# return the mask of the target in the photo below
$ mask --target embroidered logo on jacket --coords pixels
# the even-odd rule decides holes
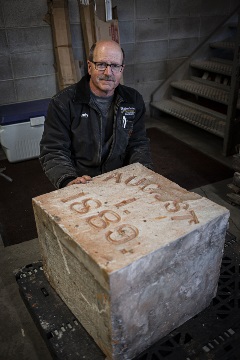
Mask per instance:
[[[86,113],[82,113],[81,116],[83,118],[88,118],[88,114]]]
[[[135,117],[136,109],[133,107],[120,107],[122,122],[122,126],[124,129],[129,127],[129,122],[132,123]]]

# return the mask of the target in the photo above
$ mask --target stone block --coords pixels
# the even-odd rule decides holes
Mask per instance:
[[[13,0],[9,0],[7,1],[1,2],[5,21],[6,28],[13,28],[41,26],[47,26],[43,19],[46,14],[48,10],[47,6],[47,2],[43,1],[35,0],[23,0],[19,1]]]
[[[0,54],[0,79],[3,80],[8,80],[13,78],[11,66],[11,60],[10,56],[1,56]]]
[[[170,21],[170,39],[175,39],[194,38],[192,37],[198,38],[199,34],[200,24],[200,18],[198,17],[190,17],[183,20],[182,18],[171,18]]]
[[[168,17],[169,12],[169,0],[155,1],[157,0],[150,0],[146,1],[142,0],[138,0],[136,8],[136,18],[139,19],[149,19],[154,18],[152,19]]]
[[[56,78],[56,74],[40,76],[35,77],[18,79],[19,80],[15,80],[15,84],[18,101],[25,101],[37,99],[51,98],[57,91]]]
[[[169,57],[170,59],[174,59],[178,57],[186,57],[196,49],[199,44],[199,39],[197,38],[188,38],[184,39],[173,39],[169,41]]]
[[[169,12],[171,17],[178,17],[183,16],[183,17],[195,15],[199,15],[201,8],[203,2],[200,0],[188,1],[190,0],[184,0],[180,1],[170,0],[170,10]],[[182,20],[185,21],[185,19]]]
[[[0,29],[0,55],[4,55],[6,56],[8,55],[8,51],[7,38],[6,33],[4,29]]]
[[[125,43],[126,44],[122,43],[121,44],[122,48],[123,47],[125,54],[125,64],[134,64],[135,60],[136,62],[135,56],[134,43],[129,43],[131,44]]]
[[[149,41],[164,40],[168,39],[168,29],[169,25],[168,22],[169,22],[167,18],[162,18],[158,19],[142,20],[137,20],[136,25],[136,42],[143,42]]]
[[[216,16],[226,14],[224,15],[229,15],[230,7],[232,4],[230,6],[228,2],[224,1],[219,2],[218,0],[212,0],[208,2],[201,2],[200,10],[199,14],[201,15],[212,16]]]
[[[168,56],[168,40],[159,40],[157,41],[153,41],[136,43],[135,52],[135,59],[137,59],[138,63],[148,62],[153,61],[158,61],[166,59]]]
[[[141,85],[145,84],[145,85],[149,82],[153,81],[164,80],[166,79],[167,71],[166,67],[168,62],[164,61],[155,61],[157,62],[141,63],[135,64],[135,69],[134,73],[135,83],[137,83]]]
[[[12,80],[7,80],[5,81],[0,81],[0,104],[2,105],[7,104],[14,103],[18,100],[17,99],[15,91],[14,81]]]
[[[0,6],[0,29],[5,27],[4,22],[3,14],[1,4]]]
[[[112,6],[115,7],[117,7],[117,14],[119,21],[130,21],[128,20],[134,21],[135,15],[135,0],[128,0],[127,5],[122,1],[117,0],[113,0],[112,2]]]
[[[125,65],[124,72],[124,76],[123,80],[125,85],[130,84],[134,84],[134,69],[135,69],[134,65]],[[127,84],[125,80],[125,79],[127,79]],[[131,86],[134,87],[134,85]]]
[[[121,44],[128,43],[134,43],[135,41],[135,30],[134,23],[131,21],[120,21],[119,24],[120,40]]]
[[[20,79],[21,78],[27,77],[47,75],[51,74],[55,74],[56,71],[54,67],[54,62],[55,62],[53,50],[41,50],[43,51],[31,52],[13,54],[11,57],[14,76],[14,78]],[[35,65],[38,64],[38,66]]]
[[[131,359],[177,327],[207,307],[216,293],[227,225],[229,216],[228,210],[195,193],[187,191],[169,180],[139,164],[134,164],[96,177],[89,184],[73,185],[32,199],[41,249],[44,271],[50,283],[109,359],[120,360]]]
[[[7,30],[8,46],[9,50],[11,54],[40,51],[51,49],[53,48],[51,30],[50,26],[41,26],[43,27],[21,28],[12,28]]]
[[[146,105],[146,103],[151,103],[151,94],[162,84],[164,80],[158,80],[156,81],[150,81],[143,83],[135,83],[134,86],[135,89],[140,92]]]

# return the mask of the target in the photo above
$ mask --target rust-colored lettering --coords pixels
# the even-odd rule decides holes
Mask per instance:
[[[137,177],[138,176],[133,176],[129,177],[129,178],[125,180],[125,184],[128,185],[137,186],[143,183],[143,181],[144,183],[146,179],[144,178],[143,178],[138,181],[134,183],[134,182],[131,181]]]
[[[149,183],[151,184],[148,184],[142,187],[141,190],[145,192],[149,192],[151,194],[155,192],[160,189],[161,189],[161,186],[159,184],[153,183]]]
[[[179,204],[182,204],[182,208],[185,210],[187,210],[189,208],[189,204],[185,203],[182,203],[182,202],[178,200],[173,200],[175,201],[169,202],[164,205],[167,210],[167,211],[172,212],[176,212],[180,210],[181,209],[181,205]]]
[[[106,234],[106,239],[112,243],[115,244],[122,244],[130,241],[137,237],[139,233],[139,231],[135,226],[126,224],[124,224],[114,229],[114,231],[108,231]]]
[[[194,223],[196,224],[200,222],[199,221],[194,211],[190,209],[189,214],[176,216],[171,217],[171,220],[189,220],[189,224]]]
[[[157,200],[163,202],[163,201],[160,195],[158,194],[157,194],[153,197]]]
[[[121,219],[121,218],[118,214],[113,211],[109,210],[103,210],[98,214],[90,217],[86,219],[89,225],[90,225],[95,228],[99,229],[103,229],[107,227],[110,223],[116,223],[120,221]]]
[[[81,214],[85,214],[85,213],[89,212],[89,210],[93,207],[89,204],[94,203],[96,204],[94,208],[98,208],[102,205],[100,201],[94,199],[88,198],[86,199],[85,199],[80,202],[75,202],[70,205],[70,209],[75,211]]]
[[[190,225],[193,221],[195,224],[199,223],[199,221],[194,211],[192,210],[190,210],[190,212],[192,216],[192,219],[189,221]]]
[[[135,201],[138,199],[135,198],[131,198],[131,199],[124,200],[121,202],[114,205],[118,208],[125,205]]]
[[[121,182],[122,174],[123,173],[117,173],[119,172],[115,173],[109,176],[104,179],[103,180],[103,181],[107,181],[114,178],[116,179],[116,183],[120,183]]]

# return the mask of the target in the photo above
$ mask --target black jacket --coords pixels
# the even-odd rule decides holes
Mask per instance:
[[[89,77],[87,74],[77,83],[63,90],[54,96],[49,104],[48,113],[45,122],[43,135],[40,145],[40,162],[47,176],[56,188],[60,188],[66,185],[70,181],[79,176],[88,175],[92,177],[121,167],[130,164],[139,162],[152,170],[152,163],[149,148],[149,140],[146,136],[144,120],[145,106],[141,95],[135,90],[120,84],[115,90],[114,103],[113,138],[111,148],[106,160],[102,162],[101,156],[102,146],[102,128],[101,115],[98,109],[94,104],[90,97]]]

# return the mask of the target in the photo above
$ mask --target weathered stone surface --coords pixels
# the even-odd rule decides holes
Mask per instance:
[[[86,185],[75,185],[43,195],[33,199],[33,204],[43,259],[45,273],[51,284],[108,357],[115,360],[131,359],[139,353],[208,306],[216,292],[225,236],[229,215],[228,210],[194,193],[188,192],[169,180],[137,163],[97,177]]]

